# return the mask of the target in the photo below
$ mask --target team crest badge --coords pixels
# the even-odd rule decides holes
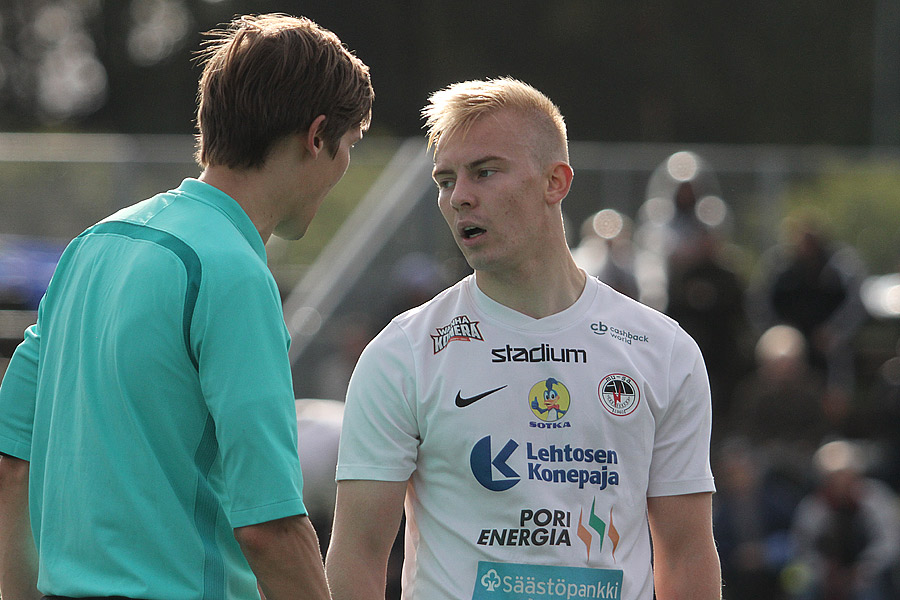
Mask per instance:
[[[640,390],[635,380],[625,374],[609,374],[601,380],[598,387],[599,398],[607,411],[616,416],[625,416],[630,414],[636,409],[640,402]]]

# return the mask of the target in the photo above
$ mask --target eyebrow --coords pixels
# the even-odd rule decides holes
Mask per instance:
[[[495,155],[489,155],[464,165],[464,170],[473,171],[487,163],[494,161],[501,161],[505,160],[503,157]],[[434,170],[432,174],[432,178],[439,176],[451,174],[455,171],[449,169],[443,169],[439,170]]]

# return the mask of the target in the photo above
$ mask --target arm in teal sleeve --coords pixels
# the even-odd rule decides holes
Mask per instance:
[[[38,368],[41,339],[38,325],[33,325],[26,330],[24,340],[17,348],[8,366],[0,386],[0,452],[25,460],[30,460],[31,444],[37,388]]]
[[[29,462],[3,455],[0,459],[0,595],[7,599],[37,600],[42,597],[37,588],[38,560],[29,522],[28,489]]]

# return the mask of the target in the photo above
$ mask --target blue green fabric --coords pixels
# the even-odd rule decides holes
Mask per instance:
[[[265,246],[249,218],[232,198],[203,182],[187,178],[180,187],[125,209],[80,234],[66,249],[41,304],[38,317],[12,358],[0,390],[0,452],[31,461],[30,498],[32,525],[40,555],[39,590],[46,595],[183,599],[258,598],[255,580],[233,536],[233,528],[306,512],[302,499],[294,401],[287,350],[289,343],[277,287],[266,265]]]

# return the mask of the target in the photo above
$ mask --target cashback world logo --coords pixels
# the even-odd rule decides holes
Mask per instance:
[[[608,325],[602,321],[593,322],[590,327],[594,334],[603,336],[608,333],[611,337],[630,345],[634,342],[643,343],[649,343],[649,337],[645,334],[636,334],[626,329]]]

